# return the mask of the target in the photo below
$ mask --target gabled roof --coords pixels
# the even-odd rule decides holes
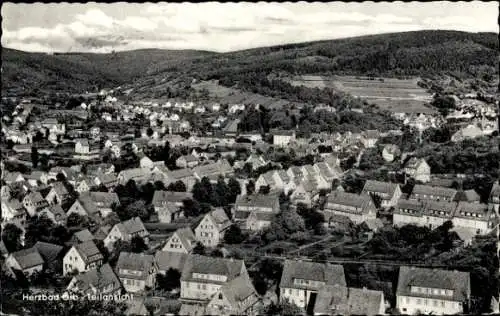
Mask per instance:
[[[443,187],[434,186],[426,185],[416,184],[413,189],[412,191],[412,195],[418,194],[419,195],[430,195],[448,198],[453,199],[457,193],[457,190],[449,188]]]
[[[195,235],[191,229],[190,227],[183,227],[185,228],[180,228],[176,230],[174,234],[176,234],[187,251],[190,252],[192,248],[193,248],[196,241],[196,239]]]
[[[165,271],[171,268],[177,270],[181,272],[187,259],[188,255],[189,254],[175,252],[157,251],[155,254],[155,261],[160,271]]]
[[[299,284],[294,282],[295,279],[299,279],[323,282],[328,285],[333,285],[338,284],[341,286],[346,286],[344,270],[342,265],[335,265],[328,263],[323,263],[309,262],[297,260],[286,260],[284,266],[282,276],[280,283],[280,288],[300,288],[305,289],[318,290],[317,286],[309,284]]]
[[[108,263],[107,263],[99,267],[92,269],[84,273],[75,276],[76,281],[77,282],[73,285],[82,291],[85,292],[93,287],[94,288],[101,289],[106,287],[112,284],[114,289],[119,288],[121,285],[119,280],[115,273]]]
[[[385,182],[372,180],[367,180],[365,184],[363,189],[363,193],[372,192],[374,192],[391,196],[395,193],[396,189],[398,186],[398,184],[389,182]]]
[[[148,274],[150,269],[155,263],[154,256],[141,253],[121,252],[116,265],[116,270],[120,276],[120,269],[130,270],[135,271],[140,271],[144,273],[144,274]]]
[[[66,214],[60,205],[56,204],[55,205],[51,205],[47,208],[47,212],[48,212],[52,213],[55,219],[58,220],[62,220],[66,218]]]
[[[455,301],[463,301],[469,297],[471,289],[470,280],[470,274],[467,272],[452,271],[446,270],[422,268],[402,266],[400,267],[397,290],[396,294],[403,296],[416,296],[420,297],[453,299]],[[411,293],[411,286],[438,289],[453,290],[453,297],[448,297],[439,295],[419,293]]]
[[[279,200],[278,196],[273,194],[269,195],[261,194],[253,194],[251,195],[238,195],[235,204],[236,208],[244,206],[245,207],[256,207],[273,208]]]
[[[233,306],[238,308],[244,301],[252,299],[252,302],[245,302],[245,306],[251,306],[258,301],[258,297],[255,289],[249,277],[245,274],[246,275],[241,275],[230,281],[222,287],[221,287],[220,291],[223,295],[229,302]],[[244,312],[243,310],[239,312]]]
[[[405,166],[405,168],[414,169],[418,168],[420,164],[425,163],[426,163],[425,159],[421,158],[411,157],[407,162]]]
[[[394,210],[395,213],[407,215],[418,216],[422,216],[424,208],[424,203],[418,200],[410,199],[399,199],[397,204]]]
[[[456,208],[455,212],[454,217],[484,221],[492,220],[495,214],[491,210],[488,205],[484,204],[465,202],[459,202]]]
[[[424,206],[423,214],[440,217],[449,218],[452,216],[455,211],[457,207],[457,203],[453,202],[439,201],[427,200],[429,201],[425,201]]]
[[[194,173],[195,173],[201,178],[205,176],[207,176],[217,174],[223,174],[232,172],[232,168],[228,162],[226,160],[222,159],[214,163],[211,163],[197,166],[192,169]]]
[[[158,190],[154,192],[153,198],[151,203],[155,206],[160,206],[166,203],[181,203],[185,200],[189,199],[193,199],[193,197],[192,193],[186,192],[163,191],[162,191]]]
[[[31,192],[24,197],[28,199],[30,199],[34,204],[43,203],[41,202],[46,203],[46,202],[40,193],[41,192]]]
[[[174,180],[179,180],[190,177],[193,177],[194,175],[192,170],[188,168],[183,168],[185,169],[179,169],[170,171],[169,170],[167,174],[168,178],[170,178]]]
[[[18,263],[22,270],[28,269],[32,267],[38,266],[44,264],[44,261],[42,257],[37,248],[33,247],[30,248],[26,249],[25,249],[11,253],[11,254],[15,259]]]
[[[75,248],[85,262],[88,263],[100,260],[104,259],[103,258],[103,256],[93,241],[91,240],[92,241],[88,241],[78,244],[74,245]]]
[[[206,274],[210,274],[226,276],[228,282],[239,276],[244,265],[243,260],[220,258],[197,255],[189,255],[184,266],[181,279],[185,281],[189,280],[193,280],[193,273]],[[212,283],[223,283],[225,282],[213,281],[209,281]]]
[[[218,227],[219,231],[221,231],[227,228],[231,225],[231,222],[229,218],[225,212],[222,208],[217,208],[212,211],[205,216],[209,216]]]
[[[140,232],[147,231],[140,217],[135,217],[117,224],[116,225],[122,234],[126,235],[127,234],[132,234]]]
[[[358,212],[359,213],[367,212],[372,203],[371,197],[365,194],[358,195],[358,194],[351,193],[340,191],[334,191],[328,196],[327,203],[325,207],[327,210],[329,204],[336,204],[350,207],[354,207],[360,210]]]
[[[38,241],[32,248],[36,248],[46,263],[47,262],[51,262],[57,259],[57,258],[63,249],[63,247],[55,244]]]
[[[111,173],[107,173],[109,174],[99,174],[97,177],[101,183],[105,185],[107,184],[111,184],[117,182],[117,178],[115,174]]]
[[[92,201],[99,207],[110,207],[114,204],[118,204],[120,203],[119,198],[117,194],[113,192],[89,192],[89,196]]]
[[[94,239],[94,237],[88,229],[85,229],[74,233],[73,236],[80,242],[84,242],[89,241]]]

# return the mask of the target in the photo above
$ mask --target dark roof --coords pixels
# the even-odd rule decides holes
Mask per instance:
[[[93,286],[95,288],[101,289],[108,286],[112,284],[114,289],[119,288],[121,285],[119,280],[115,273],[112,269],[108,263],[106,263],[100,267],[92,269],[84,273],[75,276],[76,281],[75,286],[80,290],[84,292],[88,290]]]
[[[84,242],[89,241],[94,239],[94,237],[90,232],[88,229],[85,229],[74,233],[74,238],[75,238],[80,242]]]
[[[135,217],[117,224],[116,224],[121,232],[124,234],[133,234],[138,232],[147,231],[140,217]]]
[[[175,269],[179,271],[182,271],[188,255],[183,253],[173,252],[161,251],[156,252],[154,259],[160,271],[165,271],[171,268]]]
[[[240,206],[249,207],[247,206],[256,207],[273,208],[278,201],[279,204],[279,197],[276,195],[254,194],[250,195],[238,195],[235,204],[236,207]]]
[[[32,247],[36,248],[46,263],[47,262],[52,262],[57,259],[59,255],[63,249],[63,247],[58,245],[39,241]]]
[[[421,268],[403,266],[400,267],[397,290],[396,294],[402,296],[414,296],[434,298],[447,298],[440,295],[418,293],[411,293],[411,286],[438,289],[444,289],[453,290],[453,294],[450,298],[456,301],[463,301],[470,296],[470,274],[466,272]]]
[[[37,266],[45,264],[44,263],[44,261],[41,255],[37,249],[37,248],[33,247],[31,248],[25,249],[15,252],[11,253],[11,255],[15,258],[22,270]]]
[[[360,289],[358,288],[349,288],[348,295],[348,303],[349,314],[354,315],[376,315],[384,304],[382,291],[369,290],[365,288]]]
[[[152,201],[152,205],[156,206],[160,206],[164,203],[170,202],[179,203],[180,203],[187,199],[191,199],[193,198],[192,193],[186,192],[163,191],[156,190],[154,194]]]
[[[325,284],[332,285],[338,284],[342,286],[346,286],[346,283],[343,266],[341,265],[335,265],[328,263],[323,263],[309,262],[297,260],[286,260],[284,266],[283,272],[280,284],[280,288],[298,288],[318,290],[317,286],[302,284],[295,284],[293,280],[298,279],[310,280],[324,282]]]
[[[78,252],[82,257],[83,261],[87,263],[96,261],[104,259],[103,258],[103,256],[93,241],[88,241],[81,243],[74,246]]]
[[[466,202],[459,202],[456,208],[455,212],[454,217],[484,221],[492,220],[495,214],[490,209],[487,204],[472,203]]]
[[[371,209],[375,210],[372,200],[370,196],[366,194],[361,194],[361,195],[339,191],[334,191],[328,196],[327,203],[325,206],[326,211],[332,206],[329,204],[336,204],[351,207],[357,208],[357,210],[351,212],[358,213],[366,213]],[[350,209],[345,209],[346,211],[350,211]]]

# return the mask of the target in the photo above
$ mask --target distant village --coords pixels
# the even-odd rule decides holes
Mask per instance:
[[[67,293],[117,294],[132,293],[134,300],[125,301],[124,315],[262,315],[286,306],[306,315],[457,314],[471,312],[473,303],[471,272],[430,265],[400,262],[380,256],[367,259],[361,254],[350,257],[329,251],[323,256],[313,256],[327,249],[314,247],[329,244],[340,252],[374,245],[378,235],[389,229],[415,229],[417,238],[428,231],[454,237],[442,252],[458,252],[476,245],[489,236],[498,236],[500,184],[497,178],[485,200],[476,190],[451,185],[445,175],[433,174],[427,160],[402,151],[398,144],[381,143],[381,138],[402,135],[402,130],[334,133],[312,133],[306,138],[298,136],[296,129],[271,128],[268,133],[242,131],[239,127],[243,113],[260,105],[246,103],[230,104],[176,100],[125,102],[110,89],[86,95],[79,106],[69,109],[62,104],[42,104],[36,99],[25,98],[9,101],[17,104],[11,114],[2,113],[1,210],[3,273],[16,282],[26,282],[33,290],[56,291],[55,281]],[[394,117],[421,136],[429,128],[439,128],[445,124],[457,127],[450,140],[455,143],[498,133],[497,105],[481,101],[472,94],[455,97],[456,108],[444,117],[434,111],[423,113],[392,113]],[[346,178],[356,171],[365,152],[382,145],[381,158],[397,166],[395,181],[365,180],[357,192],[344,185]],[[353,272],[346,269],[347,260],[362,264],[395,264],[396,277],[394,285],[371,282],[350,282]],[[484,299],[498,313],[498,292]],[[41,277],[55,280],[49,286],[40,281]],[[280,263],[275,273],[268,262]],[[431,257],[439,257],[439,250],[433,248]]]

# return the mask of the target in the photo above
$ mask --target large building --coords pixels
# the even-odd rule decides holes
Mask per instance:
[[[470,276],[468,272],[463,272],[421,268],[402,266],[399,272],[398,284],[396,294],[396,307],[404,314],[435,314],[439,315],[446,314],[459,314],[464,312],[464,305],[470,298],[471,291],[470,280]]]
[[[325,220],[328,224],[329,218],[333,215],[340,215],[348,217],[353,223],[358,224],[376,218],[376,209],[370,196],[364,194],[362,195],[338,191],[333,191],[328,197],[323,213],[325,217]]]

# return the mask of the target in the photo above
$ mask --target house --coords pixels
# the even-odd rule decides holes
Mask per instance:
[[[119,198],[117,194],[113,192],[109,193],[110,192],[89,192],[88,197],[97,208],[102,217],[104,218],[108,215],[113,211],[113,207],[120,204]]]
[[[346,287],[346,283],[344,271],[342,265],[335,265],[328,263],[320,263],[297,260],[289,260],[287,259],[284,264],[283,272],[279,286],[279,298],[280,302],[287,301],[294,304],[303,309],[309,309],[310,304],[314,304],[316,300],[318,292],[326,285],[337,285],[342,287]]]
[[[466,202],[461,201],[463,202],[459,202],[454,214],[452,221],[454,227],[458,227],[465,228],[469,229],[473,233],[482,235],[487,234],[494,228],[494,223],[496,215],[491,207],[486,204],[482,204]]]
[[[149,288],[153,288],[156,282],[157,267],[153,255],[140,254],[127,252],[121,252],[117,262],[115,270],[116,270],[119,278],[125,290],[130,293],[139,293],[144,291]]]
[[[462,141],[466,139],[471,139],[485,135],[486,133],[482,128],[472,124],[465,127],[463,128],[458,131],[451,136],[451,141],[454,142],[458,142]]]
[[[225,212],[222,208],[216,208],[216,209],[206,214],[198,225],[195,229],[195,235],[197,240],[207,247],[214,247],[218,245],[222,240],[224,236],[225,231],[231,226],[231,222]]]
[[[426,226],[432,229],[442,225],[447,221],[451,220],[457,207],[457,203],[453,202],[437,201],[429,200],[424,203],[423,216],[424,221],[422,226]]]
[[[411,199],[433,200],[438,201],[445,201],[450,202],[455,200],[457,194],[457,190],[449,188],[436,186],[416,184],[414,187],[410,196]]]
[[[320,175],[327,182],[329,187],[334,179],[339,179],[342,175],[342,171],[338,166],[334,165],[330,165],[329,163],[325,162],[319,162],[313,165],[313,166],[319,176]]]
[[[314,307],[313,313],[315,316],[326,315],[330,316],[337,315],[367,315],[372,316],[385,314],[385,306],[384,295],[382,291],[370,290],[366,288],[362,288],[342,287],[338,285],[326,285],[319,290]]]
[[[176,163],[176,166],[180,168],[192,168],[200,164],[198,158],[193,155],[189,154],[191,155],[184,155],[178,158],[175,163]]]
[[[180,228],[176,230],[173,234],[167,241],[164,247],[163,247],[162,251],[167,252],[175,252],[189,254],[196,244],[196,237],[193,231],[188,227],[183,227],[185,228]]]
[[[247,274],[239,276],[221,287],[212,297],[206,306],[205,314],[212,315],[222,315],[226,316],[233,315],[258,315],[259,311],[257,308],[257,304],[259,301],[259,297],[253,285],[251,280]]]
[[[8,256],[5,260],[5,265],[7,268],[9,273],[15,277],[18,272],[22,273],[26,276],[30,276],[34,273],[43,271],[44,267],[44,261],[40,253],[35,247],[30,247],[32,248],[25,249],[11,253]]]
[[[273,136],[273,143],[274,145],[284,147],[289,145],[296,140],[296,135],[295,131],[291,130],[289,131],[281,130],[271,130],[270,132]]]
[[[363,188],[362,194],[367,194],[371,196],[378,196],[381,201],[381,207],[385,208],[389,208],[395,206],[402,194],[401,190],[398,184],[394,183],[377,181],[373,180],[367,180]]]
[[[434,314],[441,315],[460,314],[464,313],[464,306],[470,298],[471,291],[470,276],[468,272],[451,271],[436,269],[421,268],[402,266],[399,271],[398,282],[396,293],[396,306],[403,314]]]
[[[75,271],[79,273],[85,272],[91,269],[96,268],[102,265],[103,260],[103,256],[93,241],[86,241],[86,242],[74,245],[71,248],[66,254],[63,259],[63,275],[67,275]]]
[[[430,167],[425,160],[426,159],[421,158],[411,157],[407,162],[404,168],[404,171],[406,175],[420,182],[425,183],[430,182],[430,176],[431,174]]]
[[[380,135],[379,131],[375,130],[368,130],[364,132],[363,133],[362,137],[363,136],[361,140],[365,148],[371,148],[375,147],[375,145],[380,137]]]
[[[38,216],[44,216],[48,218],[55,224],[60,225],[64,225],[66,221],[66,214],[62,208],[61,206],[56,204],[57,205],[52,205],[42,210],[38,213]]]
[[[23,205],[19,200],[15,199],[11,199],[9,200],[2,200],[1,205],[1,217],[3,223],[15,223],[19,226],[24,226],[26,219],[26,210]]]
[[[81,243],[89,241],[94,240],[94,237],[91,232],[87,229],[83,229],[74,233],[71,239],[71,242],[77,244],[77,243]]]
[[[139,183],[147,181],[149,177],[150,177],[152,173],[150,169],[148,168],[130,168],[132,169],[127,169],[123,170],[118,174],[117,179],[119,184],[125,185],[128,181],[133,180],[137,183]]]
[[[4,180],[6,184],[10,184],[18,182],[22,182],[26,180],[24,176],[19,172],[10,172],[6,171],[8,172],[2,172],[2,180]]]
[[[420,226],[425,226],[433,229],[443,224],[447,221],[452,220],[457,204],[454,202],[427,200],[420,200],[408,199],[410,200],[400,199],[394,210],[393,219],[393,224],[396,226],[401,226],[409,224]]]
[[[459,190],[457,193],[456,200],[458,201],[462,201],[472,203],[480,203],[481,198],[479,194],[473,189],[469,189],[471,190]]]
[[[76,182],[75,189],[76,192],[81,193],[89,192],[94,183],[88,178],[84,178],[82,179],[81,179]]]
[[[492,189],[490,193],[489,202],[493,207],[494,211],[498,214],[500,211],[500,181],[497,180],[493,185]]]
[[[90,152],[90,147],[89,143],[87,139],[79,139],[75,141],[75,153],[81,155],[88,155]]]
[[[81,216],[87,216],[93,218],[103,218],[97,206],[94,201],[90,197],[89,192],[81,194],[80,195],[77,200],[73,203],[66,213],[67,217],[74,213],[78,214]]]
[[[158,214],[159,221],[162,223],[170,223],[174,221],[179,218],[184,217],[182,209],[185,200],[193,200],[192,193],[180,192],[166,191],[162,191],[156,190],[153,196],[152,204],[156,213]]]
[[[87,165],[86,168],[86,172],[88,176],[92,176],[94,177],[107,174],[114,173],[115,171],[114,165],[109,163],[101,163],[99,164],[95,164]]]
[[[157,266],[159,274],[165,275],[169,269],[173,269],[181,272],[189,255],[184,253],[177,252],[163,251],[157,251],[155,254],[155,262]]]
[[[163,170],[158,174],[163,175],[164,179],[163,183],[167,186],[178,181],[182,182],[186,185],[187,191],[191,191],[196,181],[196,178],[194,174],[192,169],[186,168],[182,169],[181,169],[169,171],[163,171]]]
[[[120,281],[111,267],[108,263],[107,263],[99,267],[91,269],[88,271],[77,275],[72,278],[66,289],[70,293],[77,293],[87,295],[94,295],[119,294],[121,290],[121,285]]]
[[[143,223],[139,217],[136,217],[114,225],[104,240],[104,245],[109,249],[113,248],[114,244],[117,240],[128,241],[137,236],[142,238],[147,244],[149,240],[149,233],[145,228]]]
[[[27,211],[29,215],[29,216],[33,217],[34,216],[40,211],[49,206],[48,202],[45,200],[39,192],[31,192],[24,197],[22,203],[24,207]]]
[[[278,196],[273,194],[268,195],[260,194],[255,194],[251,195],[239,195],[236,200],[234,208],[234,221],[243,223],[243,227],[248,230],[257,231],[269,226],[275,215],[279,213],[280,209]]]
[[[112,189],[118,185],[118,180],[115,174],[113,173],[108,173],[106,174],[101,174],[95,177],[94,180],[94,184],[97,186],[101,186],[101,185],[105,186],[108,190]]]
[[[394,161],[395,158],[401,154],[401,151],[400,151],[398,146],[393,144],[385,145],[382,151],[382,155],[383,159],[387,162],[391,162]]]
[[[260,167],[267,165],[268,161],[267,161],[260,155],[255,154],[251,154],[245,161],[245,163],[247,163],[251,165],[252,166],[252,170],[255,170],[259,168]]]
[[[222,287],[240,276],[249,276],[243,260],[219,258],[196,255],[189,255],[184,265],[181,275],[181,291],[180,300],[184,302],[189,302],[208,303],[211,299]]]
[[[335,191],[329,194],[323,212],[326,223],[330,226],[336,222],[329,223],[332,215],[340,215],[348,217],[354,224],[360,224],[366,221],[375,219],[377,210],[370,196],[366,195],[358,195],[356,194],[338,191]]]
[[[313,203],[319,198],[319,190],[318,185],[316,181],[317,178],[313,177],[306,177],[297,184],[295,189],[292,193],[290,197],[291,202],[296,205],[300,203],[306,205],[307,207],[311,207]]]
[[[42,171],[33,171],[29,174],[24,175],[25,180],[28,181],[28,182],[31,186],[36,187],[41,183],[42,184],[47,184],[48,180],[48,174]]]
[[[221,159],[216,162],[197,166],[192,169],[194,175],[196,179],[200,180],[205,177],[207,177],[215,182],[219,176],[227,177],[233,175],[234,171],[228,161],[224,159]]]
[[[45,198],[50,205],[59,204],[59,205],[63,204],[70,199],[70,195],[64,183],[60,182],[56,182],[51,184],[52,187],[49,192],[45,197]]]
[[[140,160],[139,162],[140,168],[148,169],[152,169],[154,166],[154,162],[148,157],[144,155]]]
[[[393,215],[393,226],[403,226],[408,224],[412,224],[420,226],[424,226],[423,219],[424,203],[423,201],[408,199],[400,199],[397,204],[394,210]]]

